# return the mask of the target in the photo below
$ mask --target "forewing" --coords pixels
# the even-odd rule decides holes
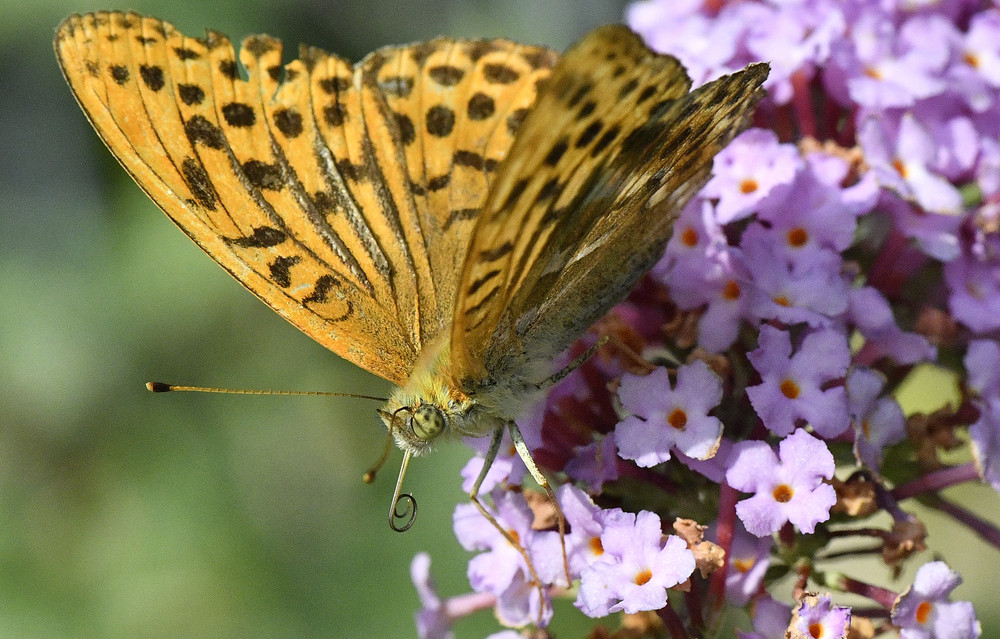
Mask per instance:
[[[614,25],[594,30],[563,57],[519,133],[485,205],[466,259],[452,333],[453,374],[460,381],[523,374],[516,369],[526,361],[549,358],[575,340],[593,321],[621,299],[661,253],[678,212],[706,179],[714,155],[745,127],[767,73],[767,65],[757,65],[688,93],[690,83],[682,66],[674,58],[653,53],[626,27]]]
[[[213,31],[204,38],[188,39],[166,22],[132,13],[100,12],[68,18],[56,31],[56,53],[68,83],[99,134],[129,173],[181,229],[247,288],[307,334],[345,358],[395,383],[405,382],[424,342],[442,329],[442,316],[451,314],[457,270],[435,276],[429,251],[439,230],[427,222],[449,214],[428,208],[436,203],[414,197],[409,175],[422,175],[426,154],[408,152],[406,132],[388,107],[398,96],[393,84],[380,84],[366,63],[356,66],[317,49],[303,48],[301,58],[281,68],[281,42],[263,35],[246,38],[239,57],[249,77],[242,80],[230,41]],[[430,44],[381,50],[384,59],[416,59],[455,44],[443,39]],[[505,136],[483,133],[479,152],[502,158],[511,143]],[[412,92],[421,104],[429,85],[416,82]],[[467,236],[472,224],[459,224],[451,231]],[[491,116],[486,128],[496,131],[502,116]],[[534,97],[533,87],[518,94],[530,104]],[[443,296],[436,281],[453,280]]]
[[[386,193],[373,192],[370,196],[396,215],[391,220],[394,232],[402,234],[415,257],[414,266],[422,282],[431,282],[418,291],[421,302],[421,324],[436,327],[450,325],[460,271],[469,242],[469,237],[496,171],[513,142],[515,132],[536,98],[536,84],[547,78],[558,56],[548,49],[500,40],[465,41],[440,38],[404,48],[391,47],[378,50],[359,63],[361,94],[373,161],[365,170],[381,172]],[[437,308],[438,315],[430,319],[426,314]],[[424,330],[424,342],[435,336]]]

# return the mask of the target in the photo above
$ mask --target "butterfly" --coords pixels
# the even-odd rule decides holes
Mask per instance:
[[[626,27],[614,24],[593,30],[561,57],[547,48],[503,40],[438,39],[377,50],[355,64],[317,48],[302,46],[297,59],[282,66],[280,40],[261,34],[244,39],[238,60],[229,39],[215,31],[190,39],[162,20],[121,11],[69,16],[56,30],[55,51],[66,80],[98,134],[142,189],[189,237],[256,296],[330,351],[400,386],[378,414],[408,460],[431,450],[437,441],[463,436],[492,438],[486,462],[470,497],[501,530],[476,497],[506,431],[538,483],[553,497],[514,420],[559,377],[551,362],[624,296],[662,254],[676,216],[707,178],[714,155],[748,124],[769,69],[759,63],[690,91],[691,83],[677,59],[652,52]],[[402,470],[389,515],[395,529],[408,528],[416,512],[412,496],[401,494]],[[413,508],[397,512],[404,498]]]

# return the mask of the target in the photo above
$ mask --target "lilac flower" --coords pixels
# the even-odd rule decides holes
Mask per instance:
[[[670,459],[670,449],[675,446],[687,456],[703,459],[714,456],[722,433],[722,424],[719,419],[707,414],[722,399],[722,385],[719,379],[703,361],[697,359],[694,363],[678,367],[676,388],[671,388],[668,371],[663,368],[656,369],[648,376],[623,375],[618,393],[625,410],[632,413],[616,427],[616,439],[619,455],[626,459],[634,459],[639,466],[650,467]]]
[[[430,574],[430,556],[426,553],[418,553],[411,562],[411,578],[415,586],[423,608],[415,614],[415,621],[420,639],[451,639],[454,635],[451,629],[452,619],[448,616],[444,606],[437,593],[435,584]]]
[[[978,254],[968,249],[958,258],[945,265],[944,277],[950,291],[949,306],[954,317],[978,334],[1000,328],[1000,249],[1000,238],[991,238],[984,241],[984,246],[970,248],[979,248]]]
[[[730,547],[728,561],[728,571],[726,577],[726,597],[729,602],[737,606],[743,606],[750,602],[759,592],[767,570],[771,563],[770,552],[774,542],[770,536],[756,536],[749,533],[742,524],[738,523],[735,529]]]
[[[748,317],[749,296],[744,292],[749,276],[738,248],[729,246],[722,228],[715,219],[715,210],[709,201],[696,198],[682,212],[675,226],[675,231],[667,247],[666,256],[652,272],[670,288],[672,298],[679,308],[688,310],[706,306],[699,325],[698,344],[710,352],[723,352],[736,339],[741,320]]]
[[[758,214],[761,220],[766,221],[771,229],[785,238],[785,255],[794,261],[796,254],[806,253],[816,249],[826,249],[840,253],[849,248],[854,239],[857,216],[870,212],[877,201],[879,192],[878,185],[870,171],[849,188],[841,186],[849,171],[848,165],[842,158],[819,152],[808,154],[791,184],[777,186],[760,204]]]
[[[736,46],[747,23],[744,16],[734,16],[727,11],[713,18],[702,13],[703,0],[655,0],[634,3],[627,10],[626,19],[632,29],[643,36],[649,46],[659,52],[674,55],[684,63],[689,75],[697,86],[733,68],[727,66],[737,52]],[[751,5],[750,9],[760,11],[762,7]]]
[[[519,458],[508,455],[498,455],[489,469],[479,489],[482,494],[489,493],[494,488],[504,482],[511,476],[516,462]],[[482,469],[485,459],[479,455],[471,457],[460,472],[463,479],[461,487],[464,492],[471,493]]]
[[[824,388],[830,381],[843,377],[846,373],[850,355],[844,335],[830,328],[807,334],[794,356],[789,333],[765,325],[760,330],[759,348],[747,355],[761,376],[762,384],[747,388],[747,394],[754,408],[768,429],[781,437],[791,433],[799,418],[808,422],[818,434],[824,437],[835,437],[849,426],[845,389],[841,386]]]
[[[978,420],[969,427],[969,432],[975,461],[981,477],[1000,493],[1000,397],[990,397],[987,401],[978,403],[980,414]]]
[[[903,412],[897,401],[891,397],[879,396],[886,382],[885,376],[877,371],[862,367],[856,367],[849,372],[846,382],[846,387],[851,423],[855,430],[854,453],[859,462],[876,472],[880,469],[884,448],[903,441],[906,437],[906,424]]]
[[[863,11],[853,19],[848,39],[837,41],[832,48],[830,71],[824,76],[831,94],[845,104],[855,103],[862,106],[878,109],[912,106],[917,100],[939,94],[945,86],[940,76],[947,61],[947,45],[927,43],[919,47],[903,38],[888,16],[876,10]]]
[[[618,473],[615,436],[613,432],[585,446],[575,448],[573,457],[565,464],[564,471],[568,477],[580,482],[586,483],[589,489],[596,494],[600,492],[602,485],[618,479]]]
[[[889,303],[879,291],[872,287],[864,287],[850,290],[848,318],[866,340],[862,348],[854,357],[854,362],[874,362],[883,357],[889,357],[899,364],[913,364],[923,361],[933,361],[936,357],[937,351],[924,336],[915,333],[903,331],[896,323]]]
[[[753,611],[753,625],[754,631],[748,633],[737,630],[737,639],[785,639],[792,612],[791,607],[786,604],[779,602],[766,595],[755,603]]]
[[[587,494],[571,484],[565,484],[557,491],[557,499],[562,510],[569,530],[564,539],[568,564],[571,577],[578,577],[586,567],[598,561],[602,561],[605,553],[601,541],[601,535],[604,529],[607,513],[596,506]],[[557,531],[542,532],[532,547],[535,566],[540,578],[547,583],[568,586],[565,581],[565,567],[563,563],[559,535]]]
[[[583,571],[578,598],[575,605],[590,616],[605,616],[611,612],[623,611],[633,613],[645,610],[656,610],[666,606],[668,589],[688,579],[695,569],[695,558],[683,540],[671,534],[663,543],[660,519],[654,513],[643,511],[636,515],[619,511],[616,515],[607,517],[601,541],[607,559],[592,564]]]
[[[900,628],[901,639],[975,639],[981,635],[981,629],[972,606],[969,602],[948,602],[950,592],[961,583],[961,578],[942,561],[926,563],[918,569],[913,586],[898,598],[892,610],[892,622]]]
[[[816,638],[831,639],[842,639],[846,637],[850,628],[851,612],[850,608],[833,605],[831,597],[827,595],[807,596],[802,599],[793,620],[789,635],[790,639],[812,639]]]
[[[948,71],[950,88],[963,96],[971,110],[982,112],[994,105],[997,98],[997,90],[1000,86],[1000,14],[995,10],[975,14],[971,19],[968,30],[961,39],[955,60]]]
[[[750,31],[746,39],[746,46],[754,60],[770,60],[772,67],[767,86],[770,99],[779,104],[786,104],[793,98],[794,90],[792,78],[798,73],[810,79],[816,72],[816,68],[827,62],[832,45],[843,37],[846,30],[845,18],[839,4],[831,0],[812,0],[806,3],[775,3],[766,19],[749,22]]]
[[[489,592],[499,597],[514,583],[516,578],[528,572],[523,556],[478,510],[474,504],[466,503],[457,505],[453,517],[454,531],[459,542],[467,551],[486,551],[475,556],[469,563],[468,574],[471,586],[476,592]],[[531,527],[534,517],[521,494],[497,490],[492,493],[495,506],[494,517],[524,548],[530,548],[536,534]]]
[[[891,191],[883,191],[877,208],[890,214],[894,227],[905,237],[915,240],[919,248],[924,254],[944,262],[952,260],[960,254],[960,249],[957,236],[963,221],[962,216],[939,214],[921,209],[904,200]]]
[[[967,384],[971,392],[977,396],[983,398],[1000,397],[1000,343],[993,340],[980,339],[971,341],[968,346],[964,360],[965,369],[968,375]]]
[[[832,317],[840,316],[847,308],[848,287],[841,274],[842,259],[837,253],[825,250],[816,250],[800,256],[794,261],[783,258],[788,241],[787,236],[761,226],[753,226],[744,233],[741,243],[753,285],[750,303],[750,312],[760,319],[774,319],[786,324],[806,323],[814,327],[829,325]]]
[[[725,480],[736,489],[755,495],[738,503],[736,509],[748,532],[758,536],[774,533],[787,521],[795,525],[804,533],[813,533],[816,523],[829,519],[829,510],[836,502],[836,494],[833,488],[821,480],[833,478],[834,459],[824,443],[800,428],[780,443],[778,456],[764,441],[744,441],[736,444],[730,457],[730,467]]]
[[[765,129],[749,129],[736,138],[714,158],[713,176],[703,189],[701,196],[718,199],[715,212],[717,223],[724,224],[749,216],[755,212],[757,204],[777,186],[790,184],[803,163],[797,149],[791,144],[779,144],[776,133]]]
[[[912,113],[906,112],[897,122],[885,115],[867,117],[861,125],[858,136],[868,162],[881,184],[896,191],[902,197],[912,199],[922,208],[932,212],[956,215],[962,211],[962,200],[958,189],[933,169],[932,165],[938,150],[938,144],[926,126],[918,121]]]
[[[461,595],[442,601],[438,595],[435,583],[430,574],[430,556],[426,553],[418,553],[411,562],[411,577],[423,608],[414,615],[419,639],[452,639],[454,635],[452,628],[453,621],[477,611],[492,607],[496,602],[496,598],[488,593],[474,593]]]

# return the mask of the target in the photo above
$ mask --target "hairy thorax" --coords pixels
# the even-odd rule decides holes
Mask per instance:
[[[414,370],[405,386],[396,390],[379,413],[384,423],[390,429],[399,448],[416,456],[428,453],[436,442],[464,437],[485,437],[517,418],[526,406],[540,395],[540,391],[535,384],[518,384],[516,389],[509,383],[500,383],[488,377],[472,380],[464,380],[460,388],[452,376],[448,344],[444,340],[441,348],[425,348],[423,357]]]

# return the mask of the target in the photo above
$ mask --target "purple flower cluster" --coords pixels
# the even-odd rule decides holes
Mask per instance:
[[[960,482],[981,480],[1000,490],[1000,5],[978,0],[732,0],[650,0],[630,6],[627,21],[654,49],[680,57],[696,85],[762,59],[772,63],[768,94],[752,127],[716,157],[711,179],[681,213],[663,259],[628,300],[595,327],[610,343],[553,389],[546,403],[518,422],[536,461],[554,482],[567,530],[560,536],[551,507],[521,486],[526,471],[515,455],[498,457],[481,489],[505,537],[471,504],[455,509],[455,531],[464,548],[478,553],[468,565],[471,588],[511,627],[548,623],[552,597],[575,597],[575,607],[591,617],[654,611],[672,637],[703,635],[721,619],[726,606],[747,607],[755,625],[748,637],[841,637],[862,621],[882,630],[895,626],[904,637],[978,638],[980,630],[970,603],[947,601],[960,579],[940,561],[922,566],[911,589],[901,594],[832,571],[823,561],[830,537],[859,537],[858,554],[870,555],[873,540],[892,569],[924,550],[925,529],[899,502]],[[926,415],[904,410],[894,394],[925,363],[951,370],[959,382],[956,397],[942,394],[939,411]],[[448,637],[448,607],[420,579],[422,637]],[[950,501],[944,510],[988,539],[1000,539],[1000,531]],[[937,454],[968,439],[974,462],[949,467]],[[796,575],[796,602],[778,600],[770,588],[779,577]],[[842,592],[869,597],[876,607],[852,611],[833,603]],[[705,524],[706,538],[665,531],[680,518]],[[479,456],[463,472],[468,490],[483,464]],[[888,528],[864,518],[880,510],[892,517]],[[569,354],[578,355],[597,339],[591,334]],[[807,595],[808,589],[829,588],[834,594]]]

